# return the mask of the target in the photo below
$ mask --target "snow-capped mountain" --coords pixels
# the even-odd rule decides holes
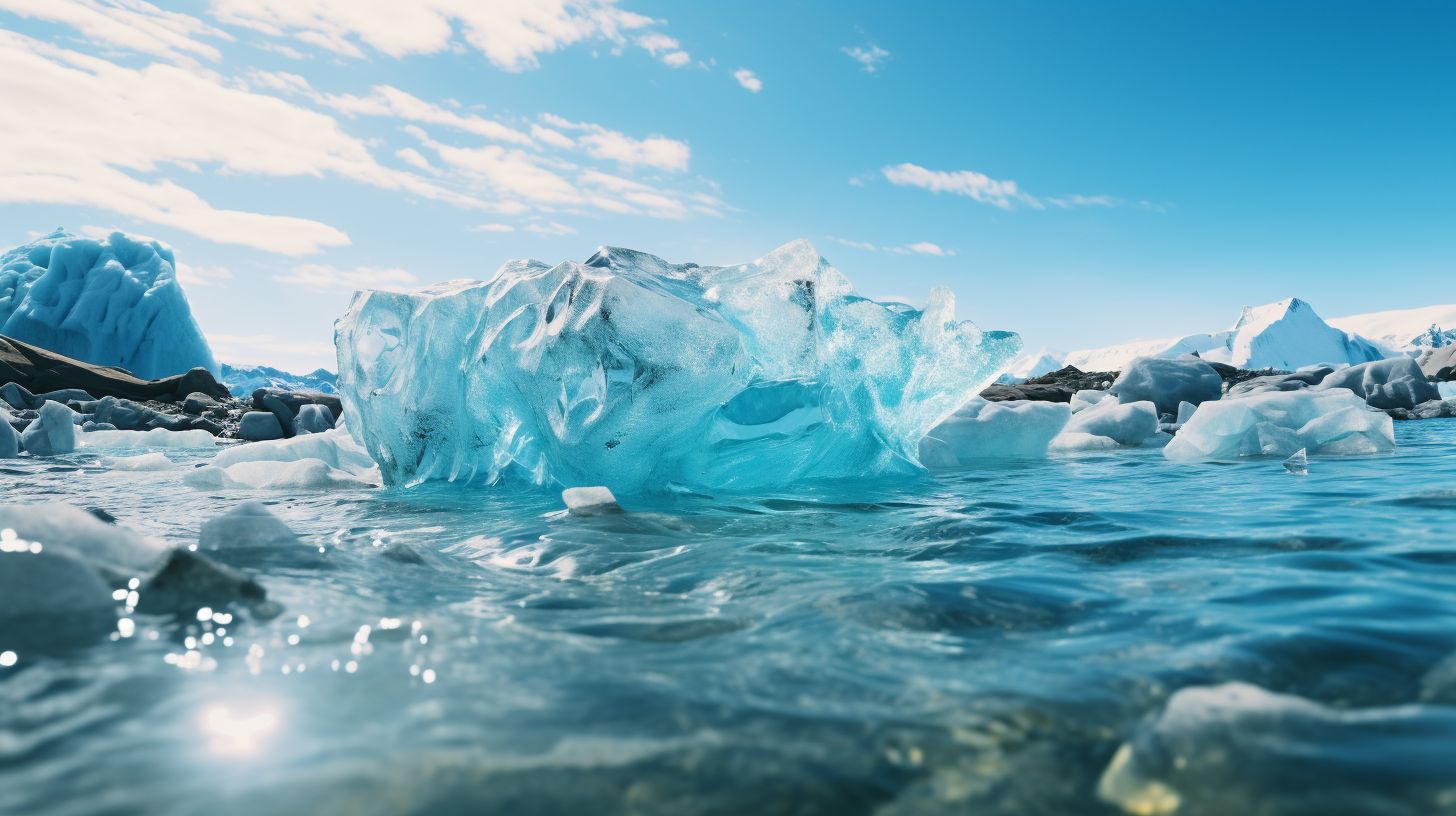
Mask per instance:
[[[1322,363],[1352,365],[1382,359],[1390,355],[1383,348],[1363,337],[1333,327],[1320,318],[1308,303],[1294,297],[1260,307],[1245,307],[1235,325],[1227,331],[1148,341],[1138,341],[1111,347],[1071,352],[1065,362],[1085,371],[1118,371],[1133,359],[1144,356],[1171,357],[1196,352],[1205,359],[1251,369],[1270,367],[1285,370]]]
[[[1066,352],[1054,350],[1044,346],[1037,352],[1024,354],[1013,362],[1007,373],[1022,381],[1035,378],[1061,369],[1065,364]]]
[[[1391,353],[1411,352],[1421,347],[1439,348],[1456,343],[1456,303],[1411,309],[1389,311],[1357,315],[1329,320],[1329,324],[1341,330],[1361,335],[1384,347]]]

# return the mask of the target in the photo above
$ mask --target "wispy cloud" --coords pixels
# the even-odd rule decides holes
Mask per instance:
[[[361,266],[351,270],[341,270],[326,264],[306,264],[295,267],[288,275],[275,276],[274,280],[284,283],[294,284],[315,291],[355,291],[363,289],[378,289],[398,291],[404,288],[404,284],[414,283],[418,279],[412,274],[400,268],[378,268]]]
[[[691,61],[691,57],[687,52],[680,49],[679,42],[675,39],[659,32],[651,32],[640,36],[636,40],[636,44],[646,50],[654,57],[661,55],[661,61],[670,67],[679,68],[688,65]]]
[[[209,287],[214,286],[225,287],[224,281],[232,280],[234,276],[230,270],[219,266],[193,266],[179,261],[175,266],[176,278],[184,287],[193,286]]]
[[[883,62],[890,58],[890,52],[871,43],[868,48],[862,47],[847,47],[840,49],[859,63],[866,72],[875,73]]]
[[[623,166],[645,165],[669,171],[682,172],[688,169],[691,151],[686,143],[658,135],[639,140],[597,124],[572,122],[564,118],[550,114],[541,114],[541,120],[556,128],[584,133],[575,139],[575,146],[580,146],[593,158],[612,160]],[[572,143],[567,137],[562,144]]]
[[[552,222],[547,225],[537,224],[535,223],[527,225],[524,229],[526,231],[549,236],[556,236],[573,235],[577,233],[575,229],[557,222]]]
[[[981,173],[966,170],[949,172],[931,170],[909,163],[885,167],[881,173],[894,185],[919,187],[937,193],[945,192],[964,196],[1008,210],[1015,209],[1019,203],[1042,210],[1045,206],[1034,197],[1020,190],[1016,182],[1009,180],[995,180]]]
[[[501,223],[487,223],[470,228],[471,232],[494,232],[501,233],[514,231],[514,227],[510,225]]]
[[[894,254],[905,255],[915,254],[930,255],[939,257],[952,256],[956,254],[953,250],[946,250],[936,244],[926,241],[919,242],[902,246],[883,246],[877,247],[874,243],[854,241],[827,235],[825,239],[850,247],[867,251],[883,251]]]
[[[746,69],[738,69],[733,75],[740,85],[744,88],[755,94],[762,90],[763,84],[753,71]]]
[[[873,243],[855,241],[839,238],[832,236],[826,236],[826,239],[850,247],[870,251],[876,251],[877,247]]]

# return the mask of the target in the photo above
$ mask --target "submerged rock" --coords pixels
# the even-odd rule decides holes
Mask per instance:
[[[147,614],[177,614],[189,616],[201,607],[221,608],[236,604],[263,611],[262,618],[277,615],[273,604],[267,602],[266,590],[251,577],[239,570],[183,548],[176,548],[169,551],[160,568],[141,585],[137,611]]]
[[[46,651],[85,644],[99,639],[115,628],[117,616],[111,589],[95,568],[76,555],[56,547],[39,551],[0,551],[0,649],[19,652]]]

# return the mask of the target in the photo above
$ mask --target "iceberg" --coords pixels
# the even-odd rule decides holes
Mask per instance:
[[[921,445],[921,462],[928,467],[964,465],[984,458],[1045,458],[1050,444],[1072,418],[1071,407],[1066,403],[1015,400],[1011,401],[991,402],[975,397],[934,428],[925,439],[944,442],[952,460],[935,455],[932,464],[930,450],[940,450],[933,443]]]
[[[1194,353],[1206,360],[1248,369],[1271,368],[1288,371],[1314,364],[1353,365],[1383,359],[1387,356],[1386,350],[1363,337],[1334,328],[1319,317],[1308,303],[1296,297],[1259,307],[1245,307],[1235,325],[1227,331],[1151,341],[1140,341],[1104,348],[1072,352],[1066,359],[1067,364],[1083,370],[1113,371],[1121,369],[1139,357],[1171,358]]]
[[[606,487],[618,495],[681,486],[749,489],[810,479],[920,472],[918,442],[929,430],[991,382],[1019,352],[1022,343],[1015,333],[983,331],[955,319],[954,297],[947,289],[932,289],[924,311],[859,298],[841,273],[801,239],[752,263],[722,267],[676,264],[633,250],[604,247],[584,263],[565,262],[553,267],[534,260],[508,261],[489,282],[457,280],[410,292],[360,291],[336,326],[340,389],[350,428],[381,467],[386,484],[411,485],[434,479]]]
[[[1105,399],[1094,406],[1077,412],[1066,426],[1066,434],[1084,434],[1108,438],[1121,446],[1138,447],[1159,432],[1159,415],[1153,402],[1145,400],[1123,404],[1113,399]],[[1067,449],[1072,443],[1064,442],[1057,449]]]
[[[0,253],[0,334],[93,365],[121,367],[145,381],[183,374],[198,366],[217,376],[219,369],[176,277],[173,250],[159,242],[115,232],[103,240],[83,239],[60,229],[31,243]]]
[[[1235,459],[1242,456],[1271,456],[1290,457],[1302,448],[1314,455],[1351,455],[1385,453],[1396,449],[1392,420],[1386,413],[1369,408],[1361,397],[1346,389],[1319,391],[1307,389],[1285,392],[1274,391],[1203,403],[1163,451],[1169,459]]]
[[[1196,406],[1206,401],[1219,399],[1222,394],[1222,379],[1216,370],[1197,357],[1186,356],[1170,359],[1145,357],[1130,361],[1108,391],[1116,396],[1122,404],[1152,400],[1159,414],[1177,414],[1181,403],[1186,402]]]
[[[1384,360],[1354,366],[1329,374],[1309,390],[1316,391],[1346,388],[1364,399],[1371,407],[1383,409],[1405,408],[1410,409],[1427,402],[1441,399],[1438,388],[1427,381],[1415,360],[1405,355]]]

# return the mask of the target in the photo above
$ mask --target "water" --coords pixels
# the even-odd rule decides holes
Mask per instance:
[[[1171,465],[1156,451],[1128,451],[987,467],[950,475],[739,496],[627,501],[631,515],[583,519],[562,514],[559,498],[435,485],[416,490],[269,496],[272,510],[327,555],[322,569],[275,558],[253,566],[284,614],[266,623],[237,618],[190,669],[166,661],[207,626],[143,616],[133,637],[0,670],[0,812],[20,814],[761,814],[1456,813],[1456,419],[1398,423],[1394,457],[1312,461],[1307,476],[1290,475],[1278,460]],[[5,464],[7,501],[65,500],[107,510],[125,524],[180,545],[195,541],[199,525],[242,499],[182,488],[175,474],[109,473],[83,458]],[[1209,708],[1198,695],[1234,680],[1288,696]],[[377,542],[410,544],[426,563],[412,566],[381,557]]]

